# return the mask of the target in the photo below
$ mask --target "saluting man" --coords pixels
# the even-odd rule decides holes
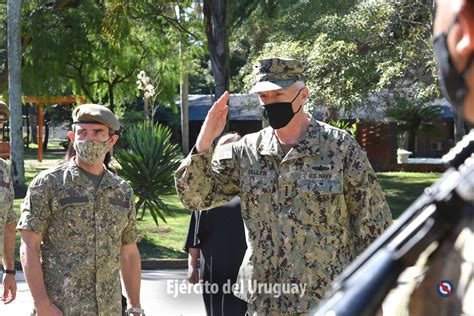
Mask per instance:
[[[257,93],[270,126],[256,133],[247,135],[237,142],[229,145],[226,152],[213,160],[213,142],[222,132],[226,124],[228,93],[224,94],[210,109],[202,127],[195,146],[176,172],[176,188],[182,202],[187,208],[195,210],[209,209],[227,202],[236,195],[240,195],[242,216],[247,229],[246,235],[248,248],[240,270],[237,295],[248,303],[249,315],[284,315],[305,313],[312,307],[316,306],[330,282],[391,224],[391,215],[378,181],[365,153],[354,139],[343,131],[318,121],[304,111],[303,107],[309,97],[309,89],[305,86],[303,76],[304,66],[299,60],[279,58],[268,58],[259,61],[256,67],[256,82],[250,93]]]

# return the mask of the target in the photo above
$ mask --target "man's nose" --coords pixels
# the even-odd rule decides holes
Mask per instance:
[[[88,141],[92,141],[95,140],[96,137],[94,135],[88,134],[84,136],[84,140]]]

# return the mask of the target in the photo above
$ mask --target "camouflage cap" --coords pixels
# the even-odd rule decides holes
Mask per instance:
[[[254,71],[256,75],[254,87],[248,93],[253,93],[283,89],[298,81],[304,81],[303,71],[304,73],[304,66],[302,62],[295,59],[281,58],[268,58],[260,60],[257,65],[254,66]]]
[[[94,104],[83,104],[78,107],[73,111],[72,116],[74,123],[87,123],[102,124],[108,127],[113,130],[117,130],[120,128],[120,124],[118,120],[113,113],[109,109],[102,105]]]
[[[2,101],[0,101],[0,114],[5,114],[8,118],[10,115],[10,110],[7,104]]]

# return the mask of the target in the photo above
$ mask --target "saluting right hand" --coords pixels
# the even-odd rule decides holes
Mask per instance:
[[[196,141],[196,148],[197,152],[203,152],[207,150],[211,147],[214,140],[222,133],[224,129],[226,124],[226,120],[228,112],[228,107],[227,103],[229,98],[229,94],[226,90],[223,95],[217,100],[209,110]]]

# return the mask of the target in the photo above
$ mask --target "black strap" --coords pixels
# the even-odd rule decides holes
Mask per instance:
[[[9,274],[16,275],[16,270],[14,269],[15,270],[2,269],[3,273]]]

